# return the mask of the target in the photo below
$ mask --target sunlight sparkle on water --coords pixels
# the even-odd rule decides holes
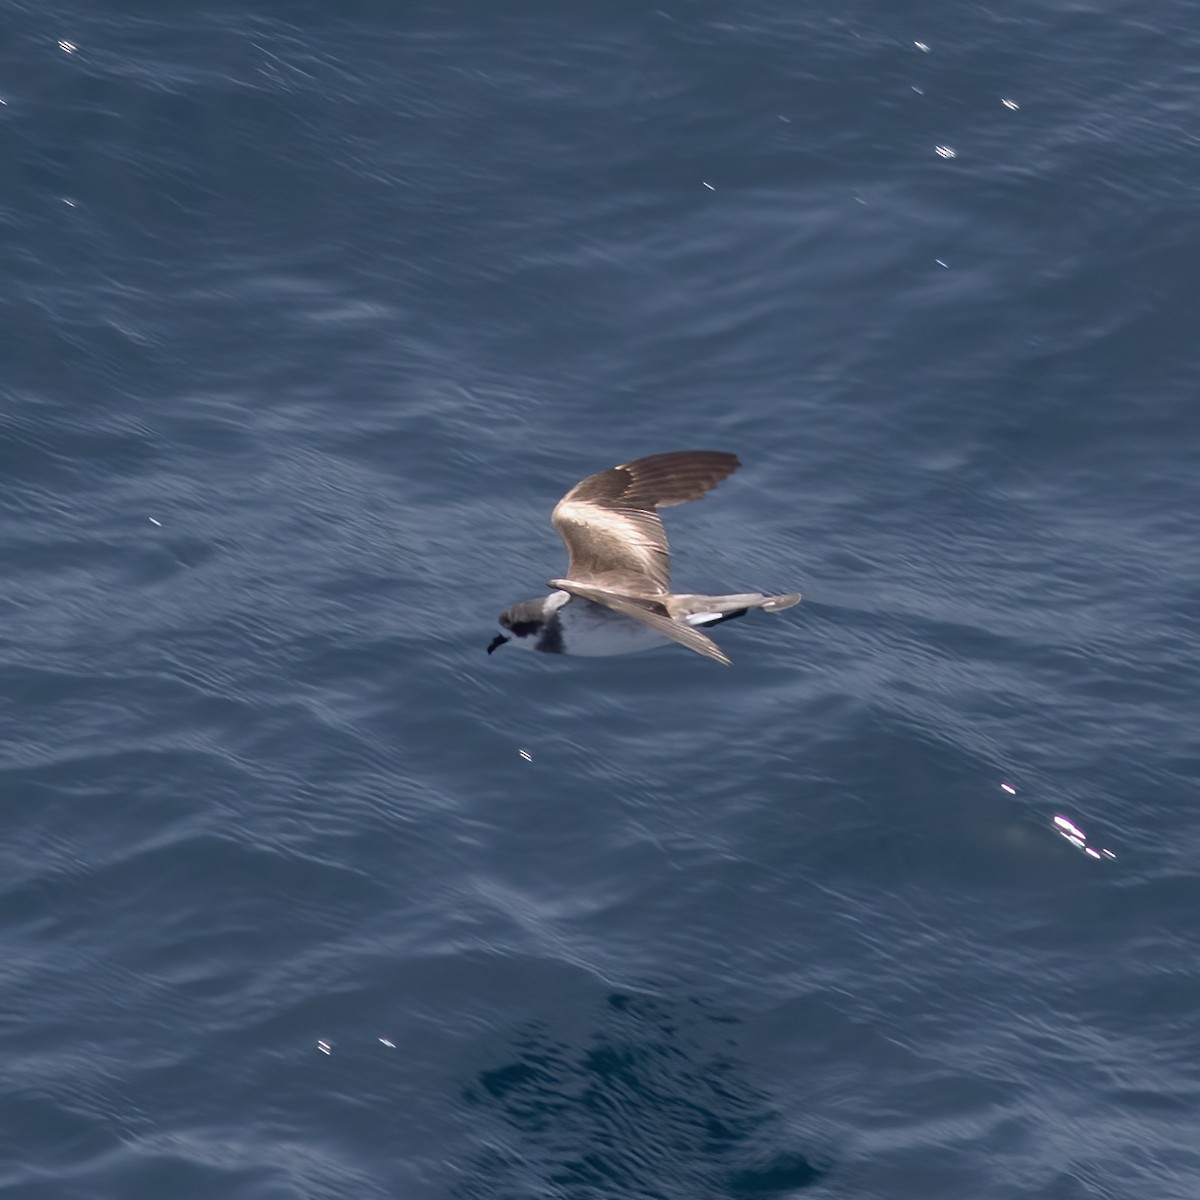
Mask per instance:
[[[1054,817],[1054,825],[1067,836],[1074,836],[1083,841],[1087,841],[1084,833],[1067,818],[1059,815]]]
[[[1107,859],[1112,860],[1117,857],[1114,852],[1105,848],[1096,848],[1088,844],[1086,835],[1083,830],[1068,818],[1062,815],[1055,815],[1052,822],[1055,831],[1077,849],[1095,859]]]
[[[1091,858],[1100,860],[1104,859],[1115,860],[1117,856],[1114,852],[1106,848],[1089,845],[1086,832],[1066,816],[1061,814],[1055,814],[1052,820],[1052,828],[1071,845]],[[1016,795],[1017,790],[1011,783],[1003,782],[998,786],[1007,794]]]

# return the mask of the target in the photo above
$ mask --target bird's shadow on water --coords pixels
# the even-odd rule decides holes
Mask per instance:
[[[782,1119],[766,1095],[742,1078],[732,1054],[735,1018],[718,1015],[691,1001],[676,1003],[642,995],[612,993],[592,1015],[582,1032],[556,1033],[540,1022],[526,1027],[512,1040],[510,1060],[482,1071],[463,1094],[485,1148],[457,1193],[459,1200],[524,1200],[533,1195],[598,1200],[602,1197],[729,1198],[785,1197],[820,1183],[829,1171],[825,1155],[814,1156],[791,1145]]]

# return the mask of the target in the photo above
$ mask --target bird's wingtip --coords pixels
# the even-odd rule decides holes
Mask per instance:
[[[802,598],[801,593],[790,593],[772,597],[761,605],[763,610],[769,612],[781,611],[789,608],[800,602]]]

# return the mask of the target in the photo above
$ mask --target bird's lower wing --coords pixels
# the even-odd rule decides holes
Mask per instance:
[[[581,598],[599,604],[644,623],[680,645],[726,665],[731,665],[731,661],[713,640],[696,628],[676,622],[666,612],[662,602],[653,598],[626,595],[595,586],[562,579],[549,581],[549,586],[563,590]]]

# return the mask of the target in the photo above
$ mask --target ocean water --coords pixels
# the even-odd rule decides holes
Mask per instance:
[[[0,1196],[17,1200],[375,1200],[1148,1200],[1200,1196],[1200,986],[1198,296],[1200,289],[1200,30],[1191,5],[783,3],[386,4],[13,1],[0,21],[0,316],[0,894],[2,898]],[[485,650],[498,612],[563,570],[549,509],[581,476],[642,454],[695,447],[735,450],[745,466],[707,499],[666,514],[681,590],[802,590],[804,604],[718,629],[732,669],[676,649],[598,661]]]

